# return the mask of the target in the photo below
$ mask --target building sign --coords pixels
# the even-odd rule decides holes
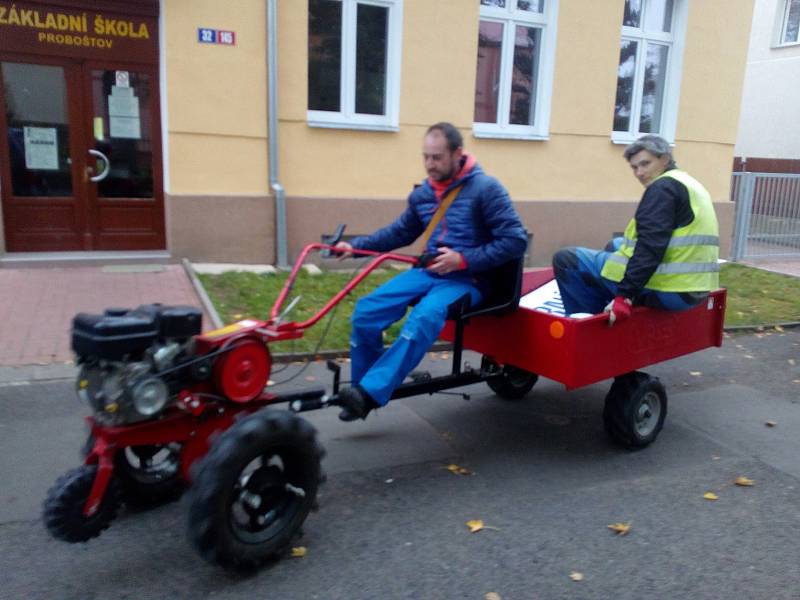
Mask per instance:
[[[148,62],[157,62],[158,39],[157,22],[155,18],[140,16],[123,16],[97,11],[82,11],[56,7],[49,8],[41,5],[30,5],[2,0],[0,4],[0,50],[61,55],[76,55],[94,58],[119,58],[135,53],[140,61],[143,57]]]
[[[235,32],[231,31],[219,30],[207,28],[198,28],[198,42],[206,44],[235,45]]]

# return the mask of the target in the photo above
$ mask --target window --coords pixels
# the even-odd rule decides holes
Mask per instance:
[[[786,0],[782,23],[780,42],[782,44],[791,44],[800,43],[800,0]]]
[[[478,137],[491,137],[533,139],[546,139],[549,132],[549,118],[557,12],[557,0],[480,0],[476,83],[474,105],[474,135]]]
[[[309,0],[308,77],[308,123],[313,126],[386,130],[397,130],[398,110],[402,0]]]
[[[677,114],[684,35],[686,0],[625,0],[618,69],[612,140],[622,143],[627,143],[646,133],[658,134],[668,139],[673,139]]]

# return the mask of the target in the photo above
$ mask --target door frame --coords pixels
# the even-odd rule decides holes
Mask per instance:
[[[91,71],[96,69],[118,71],[125,70],[148,74],[150,81],[150,101],[151,129],[153,193],[153,230],[155,241],[147,250],[166,250],[165,214],[163,180],[163,163],[161,127],[160,72],[158,65],[128,61],[87,59],[82,61],[80,67],[83,86],[82,91],[83,104],[82,113],[85,118],[83,133],[85,140],[94,146],[94,139],[92,118],[93,112],[93,96]],[[143,198],[125,198],[103,199],[98,196],[98,185],[87,185],[87,209],[94,245],[99,250],[107,250],[115,248],[104,248],[100,220],[102,209],[108,206],[136,208],[152,200]]]
[[[120,250],[104,243],[99,220],[102,207],[112,204],[116,207],[141,207],[143,202],[153,202],[152,211],[153,225],[149,242],[142,247],[132,246],[131,250],[166,250],[166,228],[164,194],[162,134],[161,129],[160,72],[159,65],[132,61],[50,56],[2,51],[0,61],[60,67],[64,69],[68,121],[70,134],[69,150],[71,158],[72,197],[15,197],[13,192],[10,156],[8,152],[8,125],[6,121],[5,90],[3,79],[0,75],[0,144],[4,145],[0,157],[0,170],[3,225],[6,252],[87,251]],[[93,122],[93,97],[91,73],[93,69],[134,71],[148,74],[150,82],[150,102],[152,151],[153,199],[121,198],[106,200],[98,197],[98,186],[88,181],[89,172],[88,149],[94,147]],[[43,231],[40,243],[20,232],[15,213],[20,207],[31,206],[41,207],[43,201],[52,206],[72,206],[74,211],[74,236],[55,243],[58,247],[47,248],[46,235]]]
[[[83,179],[86,175],[87,160],[81,149],[85,146],[84,129],[76,126],[81,122],[80,115],[82,111],[81,70],[79,62],[67,57],[47,57],[35,55],[3,52],[0,56],[0,62],[10,62],[60,67],[64,69],[68,124],[70,133],[69,151],[72,162],[71,174],[72,178],[72,195],[68,197],[14,196],[13,189],[10,157],[8,151],[8,125],[6,116],[5,83],[0,75],[0,142],[3,146],[3,150],[0,154],[0,174],[3,182],[1,191],[3,212],[3,222],[6,250],[11,246],[26,246],[24,235],[18,230],[16,209],[31,206],[41,207],[43,202],[56,206],[73,206],[75,219],[73,240],[63,242],[67,250],[89,250],[91,240],[86,237],[88,213],[87,208],[86,188],[83,184]]]

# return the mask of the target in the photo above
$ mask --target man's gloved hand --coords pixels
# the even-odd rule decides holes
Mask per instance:
[[[626,320],[631,316],[632,308],[632,301],[629,299],[622,296],[617,296],[605,307],[604,312],[609,312],[609,326],[613,326],[616,322],[622,322]]]

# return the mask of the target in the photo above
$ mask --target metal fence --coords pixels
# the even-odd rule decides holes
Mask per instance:
[[[743,172],[733,174],[731,190],[731,198],[736,202],[734,232],[731,257],[734,261],[752,258],[773,257],[800,257],[800,174],[791,174]]]

